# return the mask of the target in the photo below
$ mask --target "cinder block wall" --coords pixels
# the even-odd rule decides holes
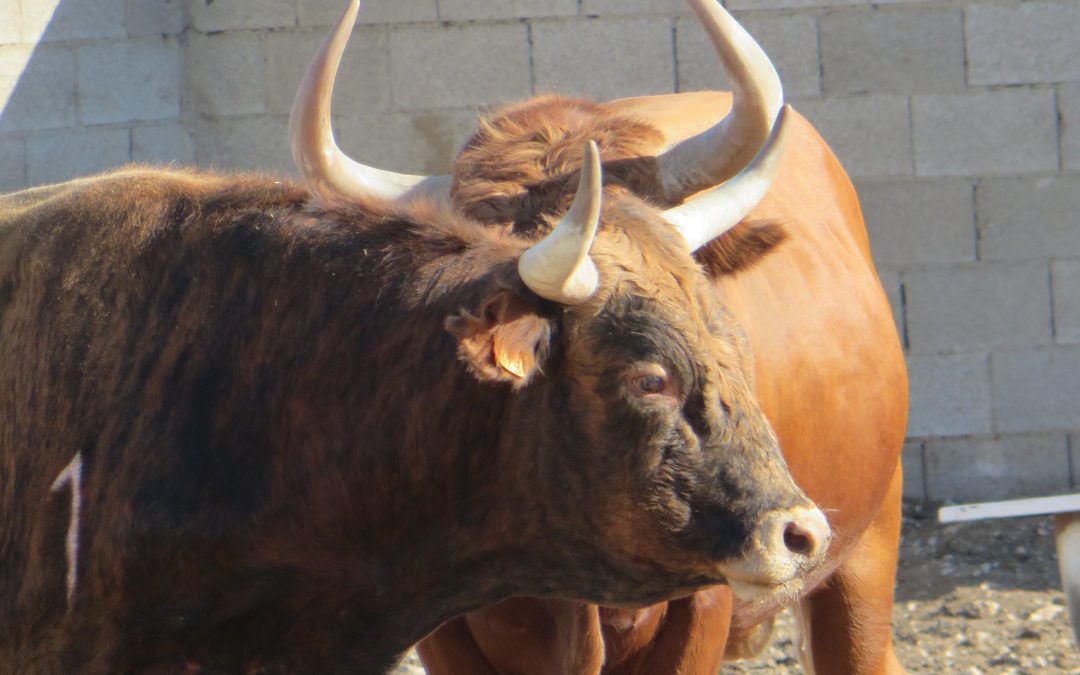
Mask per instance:
[[[0,191],[74,177],[132,161],[192,161],[192,145],[182,120],[184,10],[177,0],[0,0]]]
[[[918,499],[964,501],[1068,492],[1080,483],[1080,39],[1080,1],[1066,0],[725,0],[778,63],[789,99],[820,128],[859,187],[874,250],[909,357],[912,407],[905,457],[907,495]],[[309,57],[343,7],[339,0],[0,0],[0,190],[63,179],[134,160],[291,172],[285,130],[292,94]],[[479,108],[548,91],[599,98],[724,87],[702,33],[678,0],[368,0],[340,77],[334,119],[343,147],[366,162],[405,172],[440,172],[469,132]]]

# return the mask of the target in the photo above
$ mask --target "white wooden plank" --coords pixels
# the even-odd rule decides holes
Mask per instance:
[[[940,508],[938,514],[940,522],[944,523],[996,518],[1028,516],[1080,511],[1080,494],[1055,496],[949,506]]]

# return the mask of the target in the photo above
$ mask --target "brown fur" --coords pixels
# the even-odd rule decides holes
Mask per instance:
[[[786,473],[774,437],[754,403],[747,345],[713,295],[699,267],[649,204],[612,184],[593,252],[602,286],[588,303],[566,308],[534,296],[515,274],[527,238],[432,200],[344,204],[311,198],[301,186],[267,177],[136,168],[0,197],[0,513],[0,673],[233,672],[377,672],[445,619],[518,593],[607,602],[650,602],[721,580],[727,565],[742,558],[749,531],[770,511],[806,502]],[[657,405],[632,394],[626,383],[643,361],[668,368],[682,400]],[[81,512],[75,517],[73,489],[51,490],[52,482],[75,455],[83,460]],[[63,542],[72,521],[81,536],[70,608],[64,585],[72,564]],[[570,161],[553,152],[552,176]]]

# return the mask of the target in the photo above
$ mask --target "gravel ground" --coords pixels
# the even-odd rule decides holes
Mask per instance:
[[[1076,647],[1060,587],[1050,517],[1003,519],[944,525],[936,522],[936,513],[910,505],[905,510],[902,552],[893,617],[895,645],[900,661],[910,674],[959,675],[1012,675],[1061,674],[1080,675],[1080,650]],[[725,667],[724,673],[768,673],[772,675],[795,675],[803,673],[797,662],[792,619],[786,612],[779,617],[771,644],[760,656]],[[423,675],[423,670],[413,656],[394,675]]]

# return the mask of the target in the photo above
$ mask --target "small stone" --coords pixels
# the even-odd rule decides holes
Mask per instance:
[[[1027,618],[1028,621],[1039,623],[1053,621],[1065,611],[1064,607],[1051,604],[1039,608],[1029,614]]]

